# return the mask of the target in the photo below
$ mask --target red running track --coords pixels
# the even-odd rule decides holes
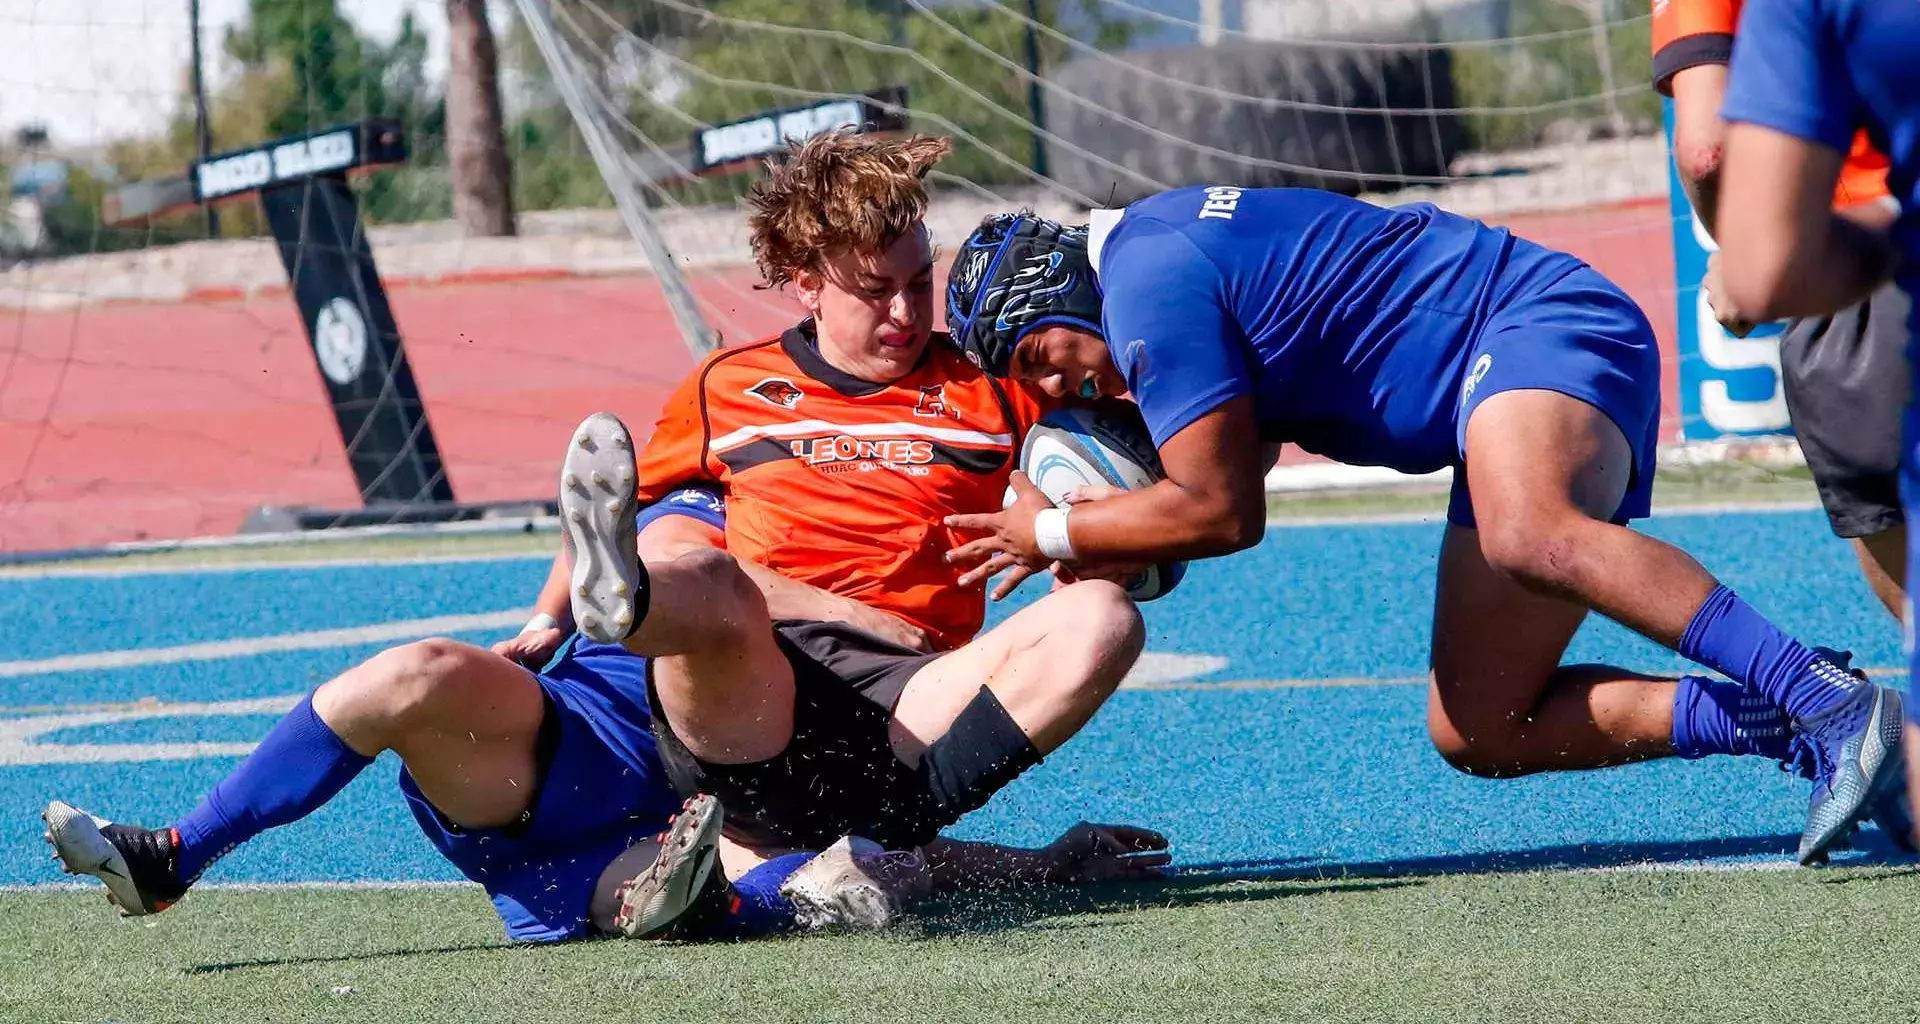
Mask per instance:
[[[54,312],[0,311],[0,551],[41,550],[234,532],[249,511],[264,504],[356,508],[357,491],[294,305],[283,290],[260,295],[176,304],[118,304]],[[650,276],[629,276],[391,285],[391,302],[457,496],[464,501],[515,500],[551,493],[553,468],[570,429],[592,410],[612,409],[638,426],[651,423],[665,395],[693,363]],[[1677,436],[1673,264],[1666,203],[1662,201],[1598,210],[1518,217],[1500,221],[1524,236],[1583,257],[1627,290],[1649,312],[1667,356],[1662,407],[1667,436]],[[750,269],[700,273],[693,285],[728,342],[780,330],[799,308],[785,294],[754,290]]]

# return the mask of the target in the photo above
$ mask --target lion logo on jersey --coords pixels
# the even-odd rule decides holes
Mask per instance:
[[[745,392],[772,404],[783,408],[792,409],[805,394],[791,381],[785,378],[771,377],[759,382]]]

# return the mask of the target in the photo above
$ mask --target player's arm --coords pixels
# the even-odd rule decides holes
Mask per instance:
[[[1074,884],[1159,877],[1171,861],[1166,838],[1153,830],[1126,825],[1099,825],[1081,821],[1047,846],[1035,849],[939,838],[923,848],[937,890],[948,891],[1025,887],[1050,884]]]
[[[1863,300],[1893,275],[1893,251],[1886,234],[1831,212],[1831,198],[1856,127],[1853,118],[1859,107],[1841,52],[1811,5],[1803,0],[1754,0],[1743,14],[1741,45],[1735,55],[1723,116],[1730,122],[1727,158],[1720,199],[1721,271],[1726,294],[1748,319],[1761,320],[1825,314]]]
[[[770,617],[776,620],[791,619],[845,623],[905,647],[924,652],[933,651],[932,641],[925,631],[897,617],[853,599],[789,578],[750,560],[738,559],[740,566],[760,590],[767,603]]]
[[[1714,218],[1726,128],[1719,113],[1726,86],[1727,68],[1733,49],[1738,6],[1735,0],[1666,0],[1654,7],[1652,30],[1652,68],[1655,90],[1672,97],[1674,116],[1672,158],[1684,190],[1710,236],[1716,234]]]
[[[1716,214],[1719,208],[1720,183],[1727,127],[1719,115],[1727,84],[1728,69],[1725,64],[1698,64],[1675,73],[1670,80],[1674,105],[1674,122],[1672,156],[1678,176],[1696,214],[1710,237],[1718,237]]]
[[[931,641],[921,629],[862,603],[784,576],[752,560],[736,555],[736,562],[763,595],[771,618],[845,622],[904,646],[931,651]],[[640,514],[636,539],[643,560],[668,560],[695,548],[726,548],[724,501],[718,492],[690,486],[678,489]],[[563,572],[558,562],[542,594],[543,603],[551,597],[569,605],[570,567]]]
[[[1003,552],[1029,568],[1056,558],[1069,564],[1147,563],[1223,555],[1257,544],[1265,528],[1264,474],[1269,451],[1258,435],[1244,340],[1226,298],[1221,273],[1183,234],[1171,230],[1130,240],[1104,257],[1108,281],[1103,316],[1111,350],[1159,450],[1166,479],[1141,490],[1073,506],[1064,512],[1070,557],[1061,557],[1057,536],[1043,546],[1036,532],[1040,515],[1053,507],[1024,477],[1015,475],[1016,503],[1001,513],[950,517],[949,526],[990,532],[990,536],[956,548],[948,557],[965,565],[987,560],[960,580],[965,586],[1006,566],[994,553]]]
[[[1221,556],[1258,544],[1265,528],[1264,453],[1256,432],[1251,399],[1242,395],[1199,417],[1159,447],[1166,478],[1153,486],[1071,506],[1065,513],[1070,555],[1046,549],[1038,535],[1040,514],[1055,506],[1020,473],[1012,478],[1018,500],[1001,514],[951,517],[949,523],[961,529],[991,529],[992,536],[955,549],[949,559],[967,564],[1002,550],[1029,564],[1059,560],[1068,564],[1153,563]],[[960,577],[961,586],[971,586],[997,570],[991,561]]]

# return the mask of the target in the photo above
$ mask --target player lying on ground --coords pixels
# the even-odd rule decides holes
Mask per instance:
[[[1839,311],[1796,319],[1780,338],[1781,378],[1794,431],[1835,534],[1850,540],[1871,589],[1897,619],[1903,612],[1907,534],[1899,497],[1900,413],[1909,392],[1905,356],[1909,300],[1902,288],[1887,282],[1865,300]],[[1741,0],[1670,0],[1654,7],[1655,87],[1674,98],[1674,163],[1703,227],[1717,237],[1715,213],[1727,127],[1720,114]],[[1862,131],[1855,134],[1832,196],[1833,208],[1853,222],[1883,231],[1900,212],[1887,187],[1888,161]],[[1704,286],[1719,321],[1732,333],[1743,337],[1755,327],[1751,318],[1731,303],[1719,278],[1721,255],[1713,254]]]
[[[1140,613],[1114,583],[1093,579],[1060,588],[982,636],[983,598],[962,588],[941,553],[957,539],[942,519],[1003,494],[1022,432],[1042,411],[1036,396],[987,376],[933,336],[932,252],[925,225],[923,175],[949,148],[945,140],[891,140],[835,134],[808,140],[753,190],[752,246],[769,285],[792,283],[811,317],[779,336],[715,353],[670,398],[638,467],[642,501],[695,481],[723,487],[729,508],[724,542],[729,553],[643,544],[645,562],[693,558],[715,576],[710,589],[730,596],[710,609],[709,628],[732,631],[723,663],[660,662],[651,679],[661,757],[680,791],[715,793],[726,807],[728,874],[785,849],[817,850],[851,834],[900,852],[919,848],[1076,733],[1117,686],[1142,649]],[[571,579],[601,588],[586,601],[602,609],[581,631],[647,654],[663,626],[634,606],[650,573],[635,560],[626,514],[606,520],[597,505],[576,510],[588,515]],[[770,609],[753,583],[768,575],[823,611],[797,616]],[[539,609],[563,618],[569,601],[567,566],[558,565]],[[1148,868],[1165,861],[1164,839],[1129,831]],[[631,470],[610,464],[598,469],[607,481]]]
[[[1911,296],[1920,285],[1920,238],[1912,219],[1920,192],[1920,6],[1843,0],[1752,0],[1743,14],[1722,116],[1730,123],[1718,223],[1725,242],[1723,280],[1730,303],[1749,319],[1820,315],[1858,303],[1894,278]],[[1840,179],[1845,156],[1862,130],[1891,159],[1890,181],[1906,215],[1888,232],[1830,213],[1824,201]],[[1901,466],[1902,497],[1910,514],[1920,487],[1920,413],[1910,399],[1904,414]],[[1920,732],[1910,723],[1907,730],[1910,771],[1920,750]],[[1911,601],[1905,610],[1912,667],[1920,668],[1920,652],[1913,651]],[[1908,338],[1920,336],[1920,317],[1909,315]],[[1906,579],[1913,579],[1913,554],[1909,551]],[[1910,693],[1908,715],[1917,713]]]
[[[319,687],[273,728],[258,748],[184,817],[159,830],[112,824],[55,801],[46,811],[48,838],[67,871],[94,875],[107,884],[109,900],[130,916],[167,910],[219,858],[263,831],[298,820],[323,806],[385,750],[401,757],[400,788],[422,832],[463,874],[484,886],[513,940],[548,941],[599,933],[634,936],[741,937],[784,930],[793,923],[793,908],[778,891],[803,858],[765,865],[728,892],[738,900],[701,901],[723,812],[710,796],[687,801],[684,814],[655,750],[646,698],[647,661],[618,648],[569,639],[551,664],[536,672],[502,655],[516,646],[506,641],[492,651],[446,639],[428,639],[389,649]],[[1133,830],[1081,824],[1041,851],[941,841],[936,862],[892,864],[893,888],[899,892],[1136,877],[1153,866],[1122,854],[1155,838]],[[675,641],[648,649],[689,659],[725,660],[733,631],[714,627],[708,611],[734,599],[712,568],[715,558],[696,556],[651,566],[655,605],[650,619]],[[718,502],[697,494],[680,494],[644,513],[649,534],[718,528]]]
[[[1899,695],[1847,672],[1845,656],[1806,647],[1774,626],[1682,551],[1621,525],[1649,514],[1659,410],[1659,356],[1648,321],[1620,290],[1580,261],[1422,203],[1388,210],[1326,192],[1216,188],[1174,190],[1096,217],[1090,233],[1022,214],[988,218],[958,255],[947,302],[955,339],[981,364],[1065,393],[1132,397],[1153,433],[1168,479],[1130,494],[1058,510],[1026,482],[1011,509],[949,520],[990,534],[952,552],[979,580],[1002,566],[1159,561],[1226,554],[1258,543],[1264,528],[1262,441],[1288,442],[1338,461],[1421,473],[1457,467],[1438,571],[1428,722],[1432,742],[1453,766],[1485,777],[1596,767],[1665,756],[1747,754],[1778,758],[1815,782],[1798,857],[1815,863],[1871,813],[1900,818],[1905,789],[1898,758]],[[1567,645],[1591,609],[1735,680],[1658,679],[1612,667],[1561,665]]]
[[[225,847],[320,807],[380,749],[395,749],[410,766],[403,782],[423,829],[464,873],[487,886],[515,938],[562,938],[596,927],[650,935],[689,909],[688,872],[699,863],[712,811],[690,816],[676,831],[669,861],[641,877],[623,902],[650,912],[617,919],[619,887],[651,853],[607,871],[594,843],[615,854],[660,829],[671,806],[650,735],[646,661],[615,648],[569,641],[568,563],[561,558],[531,628],[491,652],[448,641],[427,641],[388,652],[325,686],[275,730],[246,764],[176,829],[108,828],[105,847],[91,818],[55,810],[52,830],[72,869],[92,872],[115,855],[135,867],[139,885],[120,880],[120,903],[148,912],[172,900]],[[1004,487],[1013,437],[977,438],[966,426],[987,417],[1007,436],[1038,414],[1031,397],[1005,390],[947,352],[955,382],[930,374],[912,388],[857,386],[846,396],[780,358],[788,349],[767,344],[730,354],[697,372],[683,395],[773,357],[769,374],[717,395],[711,415],[755,418],[743,406],[792,410],[803,386],[816,392],[801,413],[874,420],[814,441],[829,475],[836,438],[852,433],[905,459],[898,473],[922,484],[897,491],[851,487],[820,492],[777,472],[724,474],[750,525],[733,530],[736,546],[776,566],[872,601],[900,617],[704,549],[724,541],[718,499],[661,485],[652,508],[640,539],[668,559],[692,554],[673,571],[724,593],[670,590],[706,613],[746,600],[745,577],[765,588],[759,616],[778,615],[836,666],[862,666],[866,695],[845,721],[822,720],[823,730],[872,725],[883,693],[906,683],[921,659],[908,651],[830,622],[841,617],[923,647],[956,647],[978,630],[984,611],[979,595],[961,592],[937,552],[914,541],[940,529],[940,518]],[[823,138],[788,162],[769,194],[787,219],[802,218],[828,194],[849,198],[840,212],[907,208],[909,270],[882,290],[863,280],[873,245],[833,261],[834,277],[808,294],[831,347],[843,322],[870,348],[909,334],[910,367],[927,351],[930,292],[924,281],[924,195],[910,153],[928,144]],[[945,842],[933,844],[929,863],[874,858],[871,873],[848,861],[865,846],[841,845],[792,881],[814,922],[835,923],[840,898],[872,891],[859,876],[887,874],[901,894],[926,890],[927,875],[977,884],[1138,876],[1165,864],[1164,839],[1145,830],[1080,826],[1040,854]],[[1045,652],[1025,646],[1068,633],[1067,659],[1108,638],[1122,641],[1093,655],[1106,674],[1092,680],[1069,673],[1052,680],[1067,712],[1089,714],[1138,653],[1138,614],[1123,603],[1099,606],[1100,587],[1083,587],[996,633],[1030,660]],[[734,931],[778,927],[793,910],[776,890],[807,853],[781,855],[758,871],[755,852],[737,845],[727,852],[742,915]],[[807,778],[783,790],[806,805],[791,813],[813,823],[816,850],[852,830],[813,820]],[[812,353],[812,324],[792,332],[793,351],[827,381],[847,382]],[[917,287],[922,299],[902,330],[881,327],[895,295]],[[694,434],[668,429],[658,446],[660,465],[677,463]],[[916,460],[938,438],[970,471]],[[372,721],[363,734],[329,716],[336,699]],[[441,756],[486,755],[490,771],[470,778]],[[795,258],[792,233],[764,230],[756,243]],[[907,423],[908,436],[882,446],[870,426]],[[661,674],[701,695],[699,674],[670,668]],[[910,706],[924,716],[943,713],[938,692]],[[597,788],[618,777],[635,780],[609,800]],[[802,844],[783,840],[757,846],[770,855]],[[961,701],[985,706],[977,678]],[[856,172],[851,182],[822,173],[835,165]],[[877,468],[880,462],[851,457],[844,468]],[[754,793],[748,806],[764,817],[766,799]],[[1001,674],[1032,666],[1011,656]],[[562,790],[529,780],[572,779]],[[820,691],[842,697],[838,676]],[[731,816],[739,833],[755,816]],[[697,653],[664,664],[698,663]],[[732,636],[726,622],[707,633]]]

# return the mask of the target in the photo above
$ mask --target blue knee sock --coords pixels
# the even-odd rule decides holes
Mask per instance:
[[[192,881],[233,847],[270,828],[296,821],[325,804],[373,760],[354,751],[316,715],[310,695],[278,722],[254,752],[210,791],[200,805],[173,825],[178,837],[178,867],[182,880]]]
[[[733,883],[733,890],[739,898],[727,915],[727,933],[730,938],[747,938],[776,934],[791,930],[794,924],[794,911],[791,903],[779,893],[780,884],[816,855],[812,852],[803,851],[775,857],[755,867]]]
[[[1788,756],[1791,731],[1785,715],[1767,697],[1739,683],[1713,680],[1698,676],[1681,677],[1674,695],[1672,737],[1675,755],[1692,760],[1715,754],[1756,755],[1784,761]]]
[[[1758,691],[1793,718],[1803,718],[1832,705],[1850,691],[1841,684],[1809,669],[1815,657],[1811,650],[1779,630],[1725,586],[1717,586],[1695,614],[1681,638],[1677,652]]]

